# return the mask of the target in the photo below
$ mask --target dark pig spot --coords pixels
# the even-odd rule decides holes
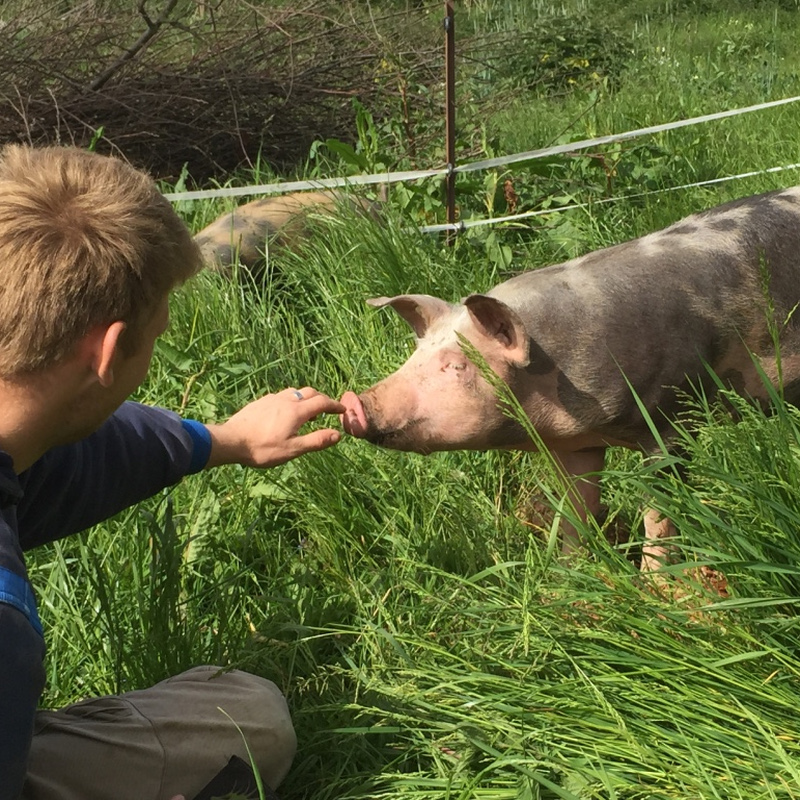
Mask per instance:
[[[722,374],[718,376],[723,384],[739,394],[743,394],[745,389],[746,383],[745,378],[742,372],[732,368],[727,370]]]
[[[530,340],[529,347],[530,362],[526,370],[529,374],[538,375],[547,374],[555,370],[555,362],[534,340]]]
[[[784,383],[783,388],[783,393],[786,400],[790,403],[794,405],[800,404],[800,378],[794,378]]]
[[[502,418],[493,429],[492,434],[492,442],[494,448],[511,448],[518,447],[523,443],[531,441],[528,432],[525,428],[517,419],[509,417],[503,414]]]
[[[222,263],[229,263],[235,255],[235,248],[233,248],[229,245],[217,245],[214,250],[214,256]]]
[[[594,396],[577,388],[563,372],[559,370],[557,385],[558,398],[565,409],[572,417],[578,420],[589,420],[603,417],[602,407]]]
[[[723,232],[734,231],[740,227],[740,222],[731,218],[726,219],[711,220],[706,225],[713,230]]]
[[[416,437],[414,431],[423,421],[419,419],[411,419],[398,428],[368,429],[364,438],[371,443],[384,448],[412,452],[422,455],[430,455],[436,448],[424,442]]]
[[[232,229],[235,231],[240,232],[244,230],[252,230],[252,225],[250,221],[246,218],[240,215],[233,214],[232,219]]]
[[[691,224],[679,224],[668,229],[664,232],[670,234],[689,235],[693,235],[699,230],[698,226]]]

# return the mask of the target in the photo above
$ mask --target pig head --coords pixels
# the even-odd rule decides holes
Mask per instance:
[[[560,264],[527,272],[454,305],[428,295],[404,295],[367,301],[376,307],[391,306],[410,324],[417,337],[417,349],[399,370],[360,395],[345,393],[343,424],[347,432],[387,448],[425,453],[457,449],[549,449],[560,467],[579,516],[599,511],[598,471],[602,470],[605,450],[612,445],[651,451],[660,437],[668,440],[683,397],[700,389],[712,396],[719,382],[756,400],[767,398],[762,373],[775,384],[781,372],[787,401],[800,400],[800,323],[793,311],[800,302],[800,187],[738,200],[692,216],[661,231]],[[468,341],[495,375],[508,386],[535,430],[534,438],[502,409],[493,384],[466,353],[462,341]],[[651,511],[645,518],[648,539],[656,540],[671,534],[671,524]],[[645,551],[645,567],[653,566],[663,550],[656,542]],[[577,546],[575,530],[564,528],[564,550]],[[780,332],[780,369],[777,364],[774,334]]]
[[[522,427],[498,412],[497,400],[480,369],[467,355],[458,336],[462,336],[478,350],[489,368],[502,380],[511,381],[516,373],[523,374],[529,363],[529,339],[522,321],[510,308],[486,295],[472,295],[460,305],[451,305],[435,297],[424,295],[403,295],[398,297],[373,299],[366,302],[376,307],[391,306],[409,323],[417,336],[417,350],[399,370],[359,397],[347,392],[343,400],[349,409],[343,420],[347,431],[384,447],[427,454],[436,451],[460,449],[482,450],[508,446],[525,447],[526,441]]]

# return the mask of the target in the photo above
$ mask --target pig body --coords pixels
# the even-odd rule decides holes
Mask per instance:
[[[309,214],[330,214],[343,207],[374,214],[374,205],[368,201],[336,190],[288,193],[284,195],[262,198],[247,203],[220,217],[194,236],[205,262],[211,269],[228,273],[236,262],[257,278],[264,270],[265,252],[270,245],[277,247],[293,247],[307,235]]]
[[[349,392],[342,398],[348,410],[343,419],[347,431],[386,447],[423,453],[454,449],[535,449],[531,436],[499,408],[494,390],[464,353],[458,335],[467,339],[515,395],[543,443],[553,454],[569,480],[579,513],[596,513],[600,504],[596,477],[576,478],[602,469],[605,450],[609,445],[650,450],[656,445],[653,431],[641,412],[634,391],[661,435],[668,439],[683,393],[703,386],[710,394],[716,390],[709,369],[736,392],[765,399],[765,388],[753,358],[773,384],[779,379],[773,331],[780,331],[780,363],[786,399],[793,403],[800,399],[800,318],[793,313],[800,300],[800,191],[798,187],[735,201],[687,218],[663,230],[556,265],[527,272],[453,306],[429,295],[407,295],[370,301],[375,306],[391,305],[410,323],[418,338],[417,350],[399,370],[359,396]],[[652,513],[646,520],[648,538],[660,538],[669,534],[671,525]],[[574,532],[566,530],[565,550],[576,545]]]

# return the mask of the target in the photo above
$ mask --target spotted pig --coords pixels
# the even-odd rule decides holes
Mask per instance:
[[[758,399],[767,397],[759,368],[774,385],[779,377],[772,331],[779,330],[781,371],[785,394],[790,403],[800,400],[800,314],[793,313],[800,302],[800,187],[744,198],[691,216],[660,231],[559,264],[526,272],[504,282],[484,294],[472,294],[455,304],[427,295],[405,295],[369,300],[374,307],[390,306],[408,322],[417,336],[417,349],[399,370],[360,394],[345,393],[343,424],[347,432],[384,447],[421,453],[459,449],[536,449],[525,428],[500,410],[495,391],[459,343],[459,334],[471,343],[498,377],[508,385],[535,429],[538,438],[562,468],[579,515],[598,513],[600,497],[598,478],[607,448],[617,446],[652,451],[657,441],[633,394],[637,395],[660,435],[668,439],[684,393],[702,387],[710,395],[717,390],[708,367],[731,389]],[[645,516],[646,538],[644,569],[654,566],[665,550],[655,541],[671,534],[671,523],[652,511]],[[566,552],[579,545],[574,527],[563,525],[563,547]]]

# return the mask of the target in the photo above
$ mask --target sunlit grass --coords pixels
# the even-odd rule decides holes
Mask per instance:
[[[662,460],[615,452],[609,459],[603,498],[612,523],[631,530],[631,545],[609,545],[600,529],[588,529],[589,553],[566,563],[547,549],[547,536],[524,517],[524,497],[561,499],[540,456],[509,453],[447,453],[426,457],[383,451],[354,439],[265,473],[228,466],[196,477],[82,535],[28,554],[49,642],[47,704],[61,704],[87,695],[144,686],[191,665],[212,662],[239,666],[269,677],[287,693],[301,742],[296,764],[280,794],[288,798],[548,798],[614,800],[800,798],[800,730],[798,724],[797,604],[800,597],[800,417],[784,405],[771,417],[734,399],[740,422],[699,399],[692,407],[699,434],[685,440],[687,482],[677,482]],[[369,309],[365,298],[414,291],[453,300],[490,287],[502,277],[482,249],[463,239],[453,249],[412,232],[390,210],[386,225],[354,217],[322,221],[301,251],[270,254],[270,282],[258,287],[203,273],[173,297],[170,328],[157,348],[150,378],[137,397],[203,420],[222,419],[256,394],[309,384],[332,395],[363,388],[403,363],[414,337],[397,316]],[[795,181],[772,176],[717,190],[698,190],[556,215],[515,246],[510,272],[543,265],[569,249],[582,252],[661,227],[699,207]],[[790,158],[796,149],[796,113],[788,109],[740,126],[699,130],[685,142],[685,169],[674,180]],[[641,540],[640,507],[647,497],[678,523],[681,560],[658,581],[641,577],[632,561]],[[676,101],[630,86],[627,115],[612,124],[656,121]],[[198,203],[179,209],[197,230],[218,212]],[[554,104],[546,108],[555,128],[573,118],[573,108]],[[685,91],[685,115],[709,111],[703,98]],[[730,105],[753,101],[752,93],[731,90]],[[676,30],[665,26],[666,42],[678,49]]]

